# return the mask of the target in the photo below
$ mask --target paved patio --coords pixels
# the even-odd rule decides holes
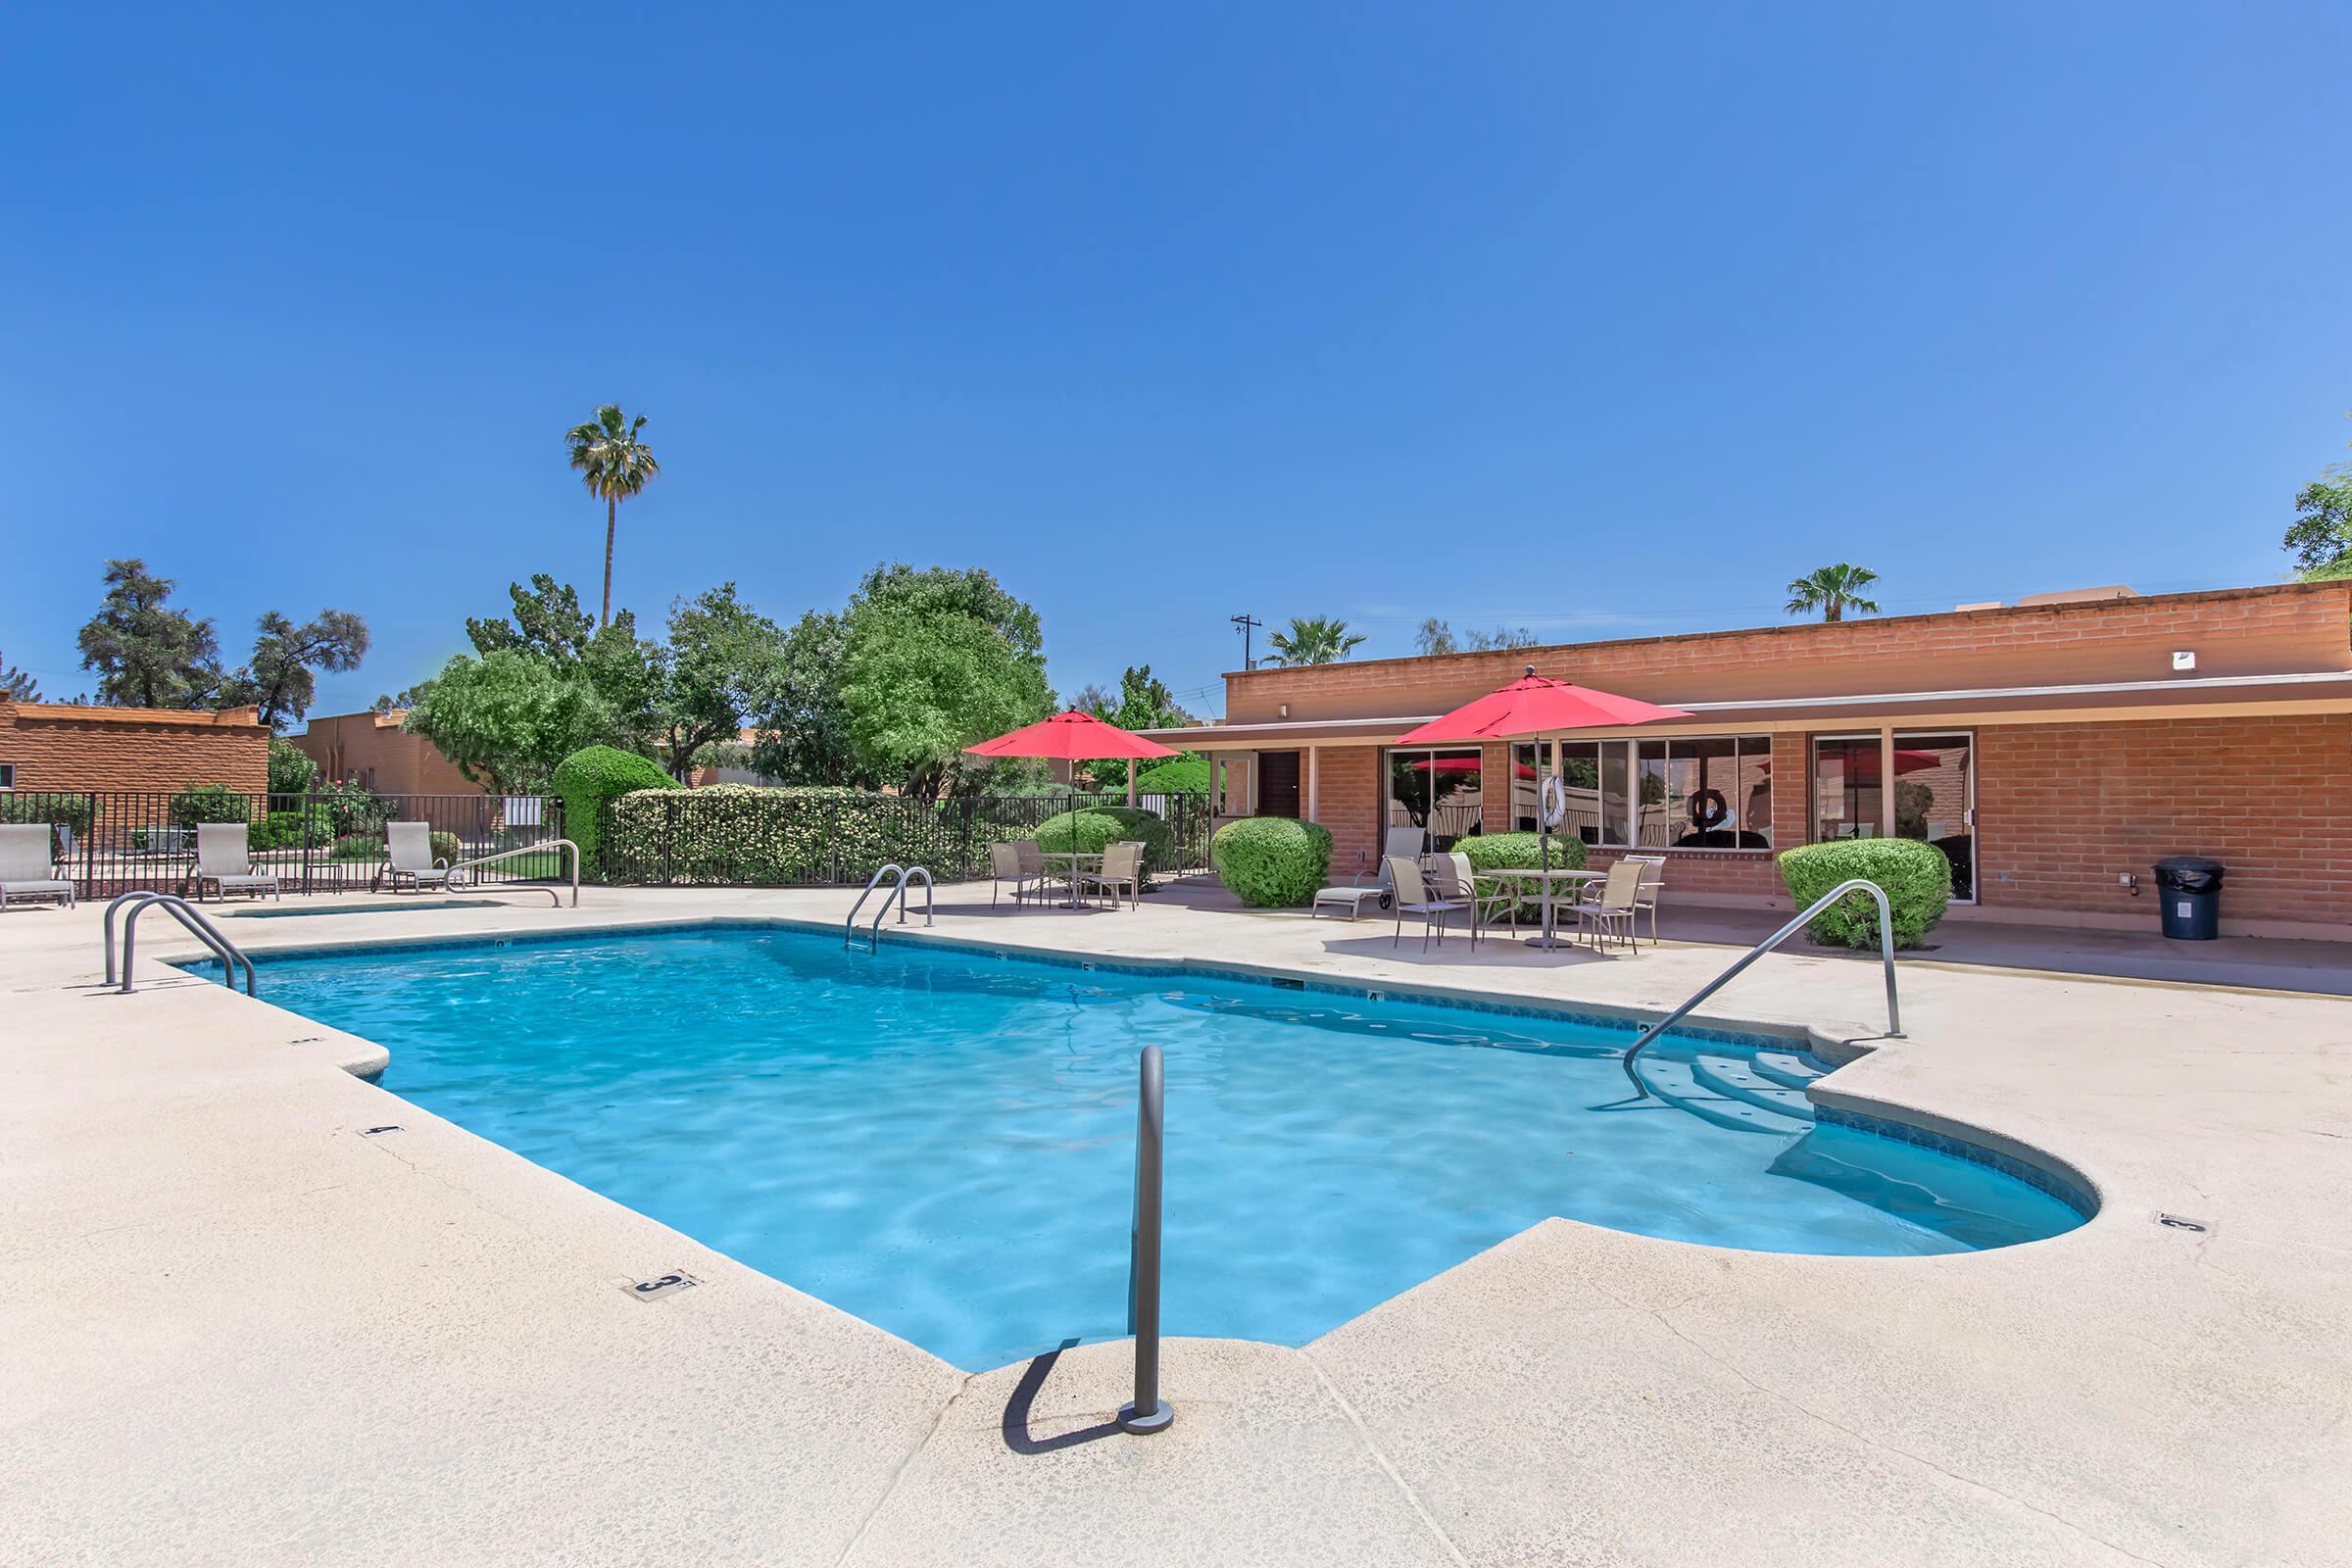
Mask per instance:
[[[1904,1260],[1728,1252],[1548,1220],[1303,1348],[1172,1340],[1163,1379],[1178,1424],[1149,1441],[1100,1435],[1124,1391],[1121,1344],[972,1377],[353,1077],[382,1058],[371,1045],[155,963],[192,949],[146,921],[138,996],[97,991],[96,908],[0,916],[0,1370],[12,1395],[0,1419],[0,1561],[189,1563],[463,1562],[1096,1563],[1119,1551],[1188,1563],[2326,1563],[2352,1560],[2351,1297],[2352,1018],[2325,968],[2262,947],[2187,976],[2243,972],[2264,989],[2018,972],[2019,955],[2065,962],[2046,941],[1941,927],[1942,951],[1905,966],[1905,1040],[1875,1049],[1876,967],[1796,949],[1759,963],[1707,1012],[1865,1052],[1816,1093],[2058,1160],[2098,1190],[2100,1214],[2068,1236],[1996,1252]],[[989,911],[982,890],[945,888],[934,937],[1521,995],[1638,1011],[1671,1005],[1728,959],[1727,948],[1678,941],[1638,957],[1391,947],[1387,928],[1221,909],[1212,892],[1171,889],[1136,912]],[[267,948],[731,917],[840,920],[848,893],[589,891],[577,911],[525,903],[335,900],[229,916],[239,943]],[[705,1283],[668,1300],[634,1300],[626,1284],[681,1268]],[[1731,933],[1731,923],[1669,913],[1669,937]],[[2117,944],[2107,969],[2162,957]]]

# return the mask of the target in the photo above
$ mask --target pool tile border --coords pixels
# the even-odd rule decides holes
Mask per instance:
[[[1813,1114],[1817,1125],[1833,1126],[1879,1136],[1976,1163],[2022,1182],[2068,1205],[2086,1222],[2095,1217],[2101,1207],[2096,1199],[2079,1186],[2043,1166],[1966,1140],[1959,1139],[1914,1123],[1873,1115],[1838,1106],[1816,1103]]]

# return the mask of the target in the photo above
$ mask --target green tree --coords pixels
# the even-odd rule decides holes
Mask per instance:
[[[221,706],[256,705],[261,722],[276,730],[307,712],[316,695],[316,670],[343,672],[358,668],[369,645],[369,633],[363,619],[355,613],[329,609],[301,626],[275,611],[260,616],[252,660],[225,682],[220,699]]]
[[[1192,715],[1177,703],[1168,687],[1152,675],[1150,664],[1124,668],[1118,692],[1114,695],[1091,686],[1080,694],[1076,707],[1130,731],[1182,726],[1192,722]],[[1087,764],[1087,769],[1098,788],[1124,790],[1127,765],[1124,760],[1105,760]]]
[[[2281,546],[2295,555],[2299,575],[2306,580],[2328,580],[2352,577],[2352,466],[2336,466],[2301,489],[2294,498],[2297,520],[2286,530]]]
[[[1525,627],[1514,629],[1499,626],[1491,632],[1472,629],[1457,639],[1446,620],[1428,616],[1420,624],[1415,637],[1417,652],[1424,657],[1455,654],[1464,651],[1477,652],[1506,650],[1534,646],[1538,640],[1535,634]]]
[[[1789,599],[1786,610],[1792,615],[1819,612],[1825,622],[1841,621],[1847,612],[1876,613],[1880,609],[1878,602],[1861,596],[1879,577],[1870,569],[1840,563],[1819,568],[1788,583]]]
[[[270,740],[268,760],[268,790],[270,796],[299,795],[309,791],[316,776],[316,763],[300,748],[282,737],[273,735]]]
[[[985,619],[956,612],[925,613],[899,604],[868,604],[852,612],[845,654],[843,695],[852,748],[863,766],[879,777],[899,779],[905,794],[931,799],[953,780],[974,778],[959,769],[963,746],[1046,716],[1053,700],[1041,667]]]
[[[1273,651],[1261,662],[1277,665],[1317,665],[1344,662],[1366,638],[1348,631],[1346,621],[1331,617],[1293,617],[1286,629],[1270,633],[1268,641]]]
[[[573,427],[566,435],[569,466],[580,473],[589,493],[608,502],[608,529],[605,554],[603,601],[600,625],[612,622],[612,582],[617,505],[638,495],[661,470],[654,452],[640,437],[648,416],[627,419],[617,405],[600,405],[591,420]]]
[[[103,578],[107,589],[101,609],[77,635],[82,666],[98,673],[97,701],[108,705],[165,709],[188,709],[208,706],[218,697],[224,682],[213,623],[171,608],[167,603],[176,584],[150,573],[140,559],[109,560]]]
[[[783,634],[769,684],[752,717],[756,733],[749,765],[762,776],[789,784],[868,785],[878,781],[861,767],[851,743],[850,712],[843,691],[848,633],[848,617],[838,612],[810,611]]]
[[[414,709],[421,702],[431,683],[427,680],[406,687],[397,693],[379,695],[373,705],[373,711],[380,715]]]
[[[1424,618],[1416,632],[1415,643],[1417,653],[1425,658],[1455,654],[1460,651],[1460,646],[1446,620],[1434,616]]]
[[[672,607],[660,705],[663,727],[663,760],[670,773],[684,783],[692,773],[696,754],[714,742],[736,742],[748,714],[760,710],[778,680],[784,635],[772,621],[740,603],[731,581]]]
[[[603,741],[620,748],[650,753],[663,727],[661,710],[663,675],[660,646],[636,636],[634,614],[625,609],[601,627],[581,610],[576,589],[540,572],[525,585],[510,583],[512,617],[467,618],[467,635],[479,654],[509,649],[543,658],[567,676],[586,681],[610,710],[612,729]]]
[[[1019,659],[1034,663],[1042,676],[1044,666],[1042,624],[1033,609],[1007,592],[989,571],[981,568],[912,567],[905,563],[894,563],[869,570],[848,606],[853,618],[861,612],[897,608],[924,617],[962,615],[977,619],[997,632]]]
[[[4,658],[0,658],[0,697],[23,703],[39,703],[41,699],[37,681],[28,672],[7,663]]]
[[[423,735],[471,780],[498,794],[517,793],[542,787],[563,758],[598,740],[611,727],[610,711],[587,681],[562,671],[546,658],[517,650],[500,649],[475,658],[457,655],[433,679],[404,722],[404,729]]]

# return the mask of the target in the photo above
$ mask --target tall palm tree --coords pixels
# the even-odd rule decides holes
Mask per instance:
[[[621,501],[636,497],[661,469],[652,449],[638,437],[648,418],[641,415],[628,421],[617,405],[599,406],[592,420],[573,427],[566,436],[570,467],[579,472],[590,493],[608,502],[608,528],[600,626],[610,623],[612,564],[617,506]]]
[[[1269,642],[1273,652],[1260,662],[1279,665],[1327,664],[1344,661],[1353,649],[1366,641],[1366,636],[1349,633],[1345,620],[1329,617],[1292,617],[1287,630],[1271,633]]]
[[[1847,612],[1866,614],[1879,612],[1879,603],[1861,596],[1863,591],[1878,580],[1878,574],[1867,568],[1840,563],[1816,569],[1788,583],[1789,600],[1786,609],[1789,614],[1805,614],[1819,610],[1825,622],[1841,621]]]

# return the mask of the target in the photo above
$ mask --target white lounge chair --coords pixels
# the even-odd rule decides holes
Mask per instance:
[[[1419,914],[1424,922],[1424,952],[1428,949],[1433,933],[1442,946],[1444,930],[1443,920],[1446,913],[1471,907],[1466,901],[1434,897],[1425,884],[1417,860],[1396,856],[1384,862],[1393,887],[1396,924],[1392,946],[1400,944],[1402,921],[1407,912]]]
[[[53,857],[53,825],[44,823],[0,826],[0,909],[5,909],[10,900],[56,899],[69,909],[74,904],[74,883],[56,875],[57,866]]]
[[[445,862],[437,861],[432,853],[430,823],[423,821],[390,821],[385,824],[387,843],[387,863],[376,879],[377,886],[387,882],[395,893],[406,886],[418,891],[437,888],[445,892],[463,884],[463,877],[451,871]]]
[[[1392,827],[1386,834],[1379,875],[1368,884],[1359,876],[1352,884],[1325,887],[1314,895],[1309,917],[1318,917],[1322,908],[1345,909],[1349,920],[1359,918],[1366,903],[1375,902],[1385,907],[1393,897],[1388,862],[1393,858],[1410,858],[1417,862],[1426,842],[1426,829],[1421,827]]]
[[[237,823],[201,823],[197,825],[197,864],[192,876],[193,892],[200,903],[209,883],[223,902],[232,891],[258,898],[266,894],[283,898],[276,876],[259,870],[249,849],[249,824]]]

